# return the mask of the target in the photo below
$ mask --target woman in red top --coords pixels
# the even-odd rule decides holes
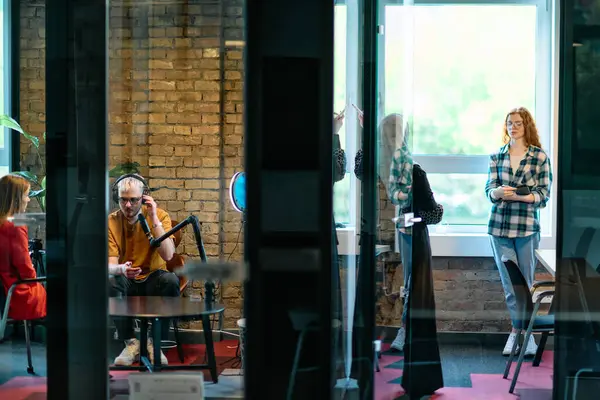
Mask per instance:
[[[28,248],[28,232],[26,227],[16,226],[8,219],[15,214],[24,212],[30,200],[29,196],[30,186],[25,179],[17,175],[6,175],[0,179],[0,277],[6,294],[13,283],[20,279],[31,279],[36,278],[36,272],[33,267]],[[13,290],[8,317],[17,320],[30,320],[44,318],[46,314],[46,292],[44,287],[41,283],[20,284]]]

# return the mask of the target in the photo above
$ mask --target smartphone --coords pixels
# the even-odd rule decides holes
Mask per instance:
[[[515,193],[518,195],[527,195],[531,193],[531,191],[529,187],[525,185],[521,185],[517,187]]]
[[[150,194],[149,190],[145,189],[143,192],[143,196],[149,196]],[[146,200],[142,197],[142,203],[140,204],[144,205],[146,204]]]
[[[353,102],[352,104],[353,108],[360,114],[362,115],[364,114],[362,110],[360,110]]]
[[[344,116],[345,112],[345,108],[339,113],[334,113],[336,118],[342,118],[340,117]]]

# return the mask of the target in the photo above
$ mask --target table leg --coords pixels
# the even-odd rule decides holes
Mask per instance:
[[[153,322],[152,330],[153,336],[153,343],[154,363],[153,367],[155,372],[160,372],[162,364],[161,359],[161,322],[160,318],[155,318]]]
[[[204,336],[205,336],[206,350],[208,360],[208,364],[212,379],[214,383],[218,383],[218,376],[214,346],[212,334],[211,323],[209,315],[202,315],[203,326]]]
[[[148,354],[147,347],[148,342],[147,338],[148,334],[148,321],[142,318],[140,321],[140,364],[145,365],[149,372],[153,372],[153,368],[148,358]]]

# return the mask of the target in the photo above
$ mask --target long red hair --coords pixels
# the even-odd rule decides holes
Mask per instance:
[[[540,148],[542,147],[540,141],[538,131],[533,117],[527,108],[523,107],[519,107],[513,109],[508,112],[506,116],[504,121],[503,132],[503,142],[506,144],[510,142],[510,136],[508,133],[507,124],[508,118],[512,115],[518,114],[523,120],[524,132],[524,136],[525,144],[528,146],[532,145]]]

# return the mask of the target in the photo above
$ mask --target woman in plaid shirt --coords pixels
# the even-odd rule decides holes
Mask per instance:
[[[503,261],[511,260],[518,265],[528,284],[532,287],[536,262],[535,251],[538,247],[540,238],[539,209],[544,208],[548,202],[552,177],[550,158],[541,148],[538,132],[532,116],[526,108],[520,107],[510,111],[505,119],[503,140],[506,144],[496,153],[491,155],[487,182],[485,190],[488,198],[492,203],[492,207],[488,226],[492,249],[505,293],[507,306],[512,320],[516,319],[517,307],[511,282]],[[514,327],[503,350],[503,355],[509,355],[516,338],[516,332]],[[526,346],[526,355],[534,355],[538,349],[532,335]],[[515,194],[517,186],[528,186],[530,193],[526,195]]]

